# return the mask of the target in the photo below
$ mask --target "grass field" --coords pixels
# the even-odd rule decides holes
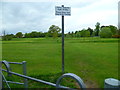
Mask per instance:
[[[118,79],[118,39],[103,39],[96,37],[92,37],[90,38],[65,38],[65,72],[73,73],[76,74],[81,77],[87,86],[88,87],[93,87],[91,88],[100,87],[100,88],[104,87],[104,80],[109,77]],[[53,78],[60,75],[61,69],[61,39],[45,38],[24,38],[18,39],[20,38],[16,38],[11,41],[3,41],[2,44],[2,58],[3,60],[12,61],[16,62],[27,61],[27,73],[28,75],[33,77],[42,78],[41,76],[46,77],[42,79],[46,79],[49,82],[51,78],[47,77],[50,76],[50,77],[54,76]],[[19,73],[22,73],[22,69],[19,65],[17,66],[13,65],[12,70]],[[36,87],[41,87],[43,86],[38,86],[36,85]],[[29,86],[31,87],[35,87],[35,86]],[[55,82],[56,78],[55,80],[52,82]]]

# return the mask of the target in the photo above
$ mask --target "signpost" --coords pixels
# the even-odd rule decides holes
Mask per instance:
[[[62,16],[62,71],[64,74],[64,16],[71,16],[71,7],[64,7],[64,5],[61,6],[63,7],[57,6],[55,8],[55,15]]]
[[[120,0],[118,3],[118,29],[120,29]]]

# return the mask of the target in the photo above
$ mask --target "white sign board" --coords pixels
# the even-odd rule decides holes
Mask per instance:
[[[62,16],[71,16],[71,7],[64,7],[56,6],[55,9],[55,15]]]

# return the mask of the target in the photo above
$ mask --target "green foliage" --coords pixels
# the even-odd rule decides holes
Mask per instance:
[[[47,33],[46,36],[47,37],[52,37],[52,34],[51,33]]]
[[[84,29],[81,31],[80,32],[81,37],[90,37],[90,32],[87,30]]]
[[[48,32],[50,36],[51,35],[53,35],[51,36],[55,38],[58,37],[58,34],[61,30],[62,29],[57,26],[53,25],[51,26],[50,27]]]
[[[91,36],[92,37],[96,36],[95,35],[95,31],[94,30]]]
[[[94,35],[93,34],[93,28],[92,30],[89,26],[87,30],[90,32],[90,36]]]
[[[112,33],[109,27],[103,27],[100,32],[100,37],[103,38],[111,38],[112,37]]]
[[[75,34],[72,30],[72,32],[68,32],[66,35],[65,33],[65,37],[69,38],[76,37],[76,32]]]
[[[110,25],[108,26],[101,26],[101,30],[103,27],[109,28],[111,31],[113,36],[114,35],[118,35],[118,32],[116,31],[118,31],[116,26]]]
[[[38,38],[40,34],[40,32],[38,32],[34,31],[30,33],[31,38]]]
[[[75,34],[72,30],[72,32],[67,32],[69,33],[65,34],[65,37],[71,38],[72,37],[90,37],[99,36],[100,32],[100,30],[104,27],[110,28],[110,29],[112,33],[112,35],[120,35],[120,30],[118,30],[116,26],[111,25],[107,26],[101,26],[101,27],[100,29],[100,24],[98,21],[95,26],[94,32],[93,29],[92,30],[89,26],[88,29],[78,30],[80,31],[75,31]],[[47,37],[53,37],[54,38],[63,36],[62,35],[62,33],[60,33],[61,29],[60,27],[59,29],[59,27],[55,25],[51,25],[49,28],[48,32],[41,32],[33,31],[30,33],[25,33],[24,37],[27,38],[32,38]],[[20,32],[16,33],[19,35],[15,35],[19,38],[23,36],[18,34],[20,34]]]
[[[117,30],[117,35],[120,35],[120,29]]]
[[[62,33],[58,33],[58,37],[62,37]]]
[[[4,40],[7,41],[12,40],[13,36],[11,35],[6,35],[2,37],[3,42]]]
[[[71,35],[73,37],[75,37],[74,32],[72,30]]]
[[[109,26],[109,27],[112,33],[112,35],[118,34],[117,33],[117,27],[116,27],[112,25]]]
[[[71,38],[72,37],[72,33],[68,32],[66,35],[67,38]]]
[[[16,32],[16,37],[18,38],[22,38],[23,35],[22,32],[18,32],[17,34]]]
[[[95,36],[99,36],[100,24],[98,21],[95,26],[96,27],[94,31],[95,32]]]
[[[80,32],[76,32],[76,37],[80,37],[81,36]]]
[[[66,35],[67,38],[71,38],[72,36],[69,34]]]
[[[30,33],[25,33],[25,38],[36,38],[41,37],[45,37],[47,33],[37,32],[38,31],[33,31]]]
[[[25,38],[30,38],[31,36],[31,34],[29,33],[25,33]]]

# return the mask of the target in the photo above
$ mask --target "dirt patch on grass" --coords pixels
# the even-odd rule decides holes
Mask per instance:
[[[86,80],[85,83],[87,88],[99,88],[99,87],[96,82],[95,82],[91,80]]]
[[[99,88],[99,87],[96,82],[95,82],[91,80],[85,80],[84,82],[86,86],[86,88],[91,88],[89,89],[94,88]],[[74,86],[77,88],[79,88],[79,90],[81,90],[79,84],[76,82],[74,82]]]

